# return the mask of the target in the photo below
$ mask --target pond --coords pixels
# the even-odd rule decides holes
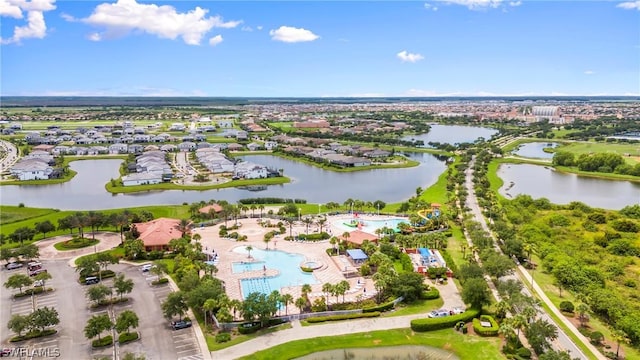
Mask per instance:
[[[491,138],[494,134],[498,133],[498,130],[490,128],[469,126],[451,125],[445,125],[433,124],[430,131],[428,133],[419,135],[411,135],[403,137],[403,140],[423,140],[425,147],[429,147],[428,142],[435,142],[452,144],[469,142],[473,142],[481,137],[487,140]]]
[[[557,147],[560,143],[535,142],[530,143],[526,143],[519,146],[512,152],[516,155],[524,157],[531,158],[552,159],[554,154],[555,153],[543,151],[546,148],[553,148]]]
[[[368,348],[359,348],[337,349],[318,352],[301,357],[296,358],[296,360],[335,360],[356,359],[379,360],[456,360],[460,358],[454,354],[445,350],[428,346],[422,346],[405,345],[401,346],[395,346]]]
[[[526,194],[536,198],[544,197],[557,204],[567,204],[573,201],[580,201],[592,207],[617,210],[629,205],[639,204],[640,200],[640,183],[593,178],[555,171],[553,168],[543,166],[526,164],[502,164],[498,170],[498,174],[504,183],[499,192],[507,198],[512,198],[519,194]]]
[[[194,190],[177,190],[155,191],[127,194],[112,194],[106,191],[104,186],[112,179],[119,177],[118,168],[122,161],[117,159],[87,160],[70,162],[70,168],[78,173],[71,181],[62,184],[40,185],[8,185],[0,186],[0,197],[4,205],[16,205],[22,203],[30,207],[54,208],[64,210],[95,210],[117,208],[126,208],[151,205],[174,205],[214,199],[235,202],[242,198],[259,197],[276,197],[305,199],[311,203],[342,202],[349,198],[367,201],[381,200],[387,202],[397,202],[407,199],[413,195],[417,187],[426,188],[435,183],[440,174],[445,171],[447,165],[433,155],[424,153],[409,153],[408,157],[419,162],[419,166],[410,168],[366,170],[354,172],[342,173],[325,170],[302,163],[269,155],[258,155],[249,157],[252,162],[284,170],[284,174],[293,180],[288,184],[268,186],[262,191],[251,191],[234,188],[217,189],[200,191]]]

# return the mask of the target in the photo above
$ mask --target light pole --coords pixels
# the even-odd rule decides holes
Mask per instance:
[[[321,208],[322,204],[318,204],[318,216],[320,216],[321,210]]]
[[[350,212],[353,216],[353,202],[351,202],[351,208]]]
[[[380,213],[380,205],[378,202],[377,207],[377,214],[379,217]]]
[[[301,221],[301,208],[298,208],[298,216],[299,214],[298,220]]]

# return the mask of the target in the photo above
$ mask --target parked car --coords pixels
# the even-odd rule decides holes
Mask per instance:
[[[28,272],[29,276],[34,276],[41,273],[46,272],[47,272],[47,270],[42,268],[38,268],[40,269],[36,269]]]
[[[12,262],[8,264],[7,263],[6,268],[7,270],[11,270],[21,268],[23,267],[23,264],[21,263],[16,262]]]
[[[431,311],[428,315],[428,317],[432,318],[445,317],[450,315],[450,313],[448,310],[444,309],[438,309],[440,310],[435,310]]]
[[[187,321],[183,320],[181,321],[175,321],[171,323],[171,328],[172,326],[173,330],[177,330],[191,327],[192,325],[191,321]]]
[[[36,280],[35,282],[34,280],[33,287],[40,287],[44,286],[44,281],[42,280]]]
[[[141,266],[140,265],[140,270],[143,272],[149,272],[154,265],[152,264],[145,264]]]
[[[463,307],[455,307],[451,310],[451,314],[453,315],[456,314],[461,314],[465,312],[467,310]]]
[[[100,281],[98,277],[92,276],[91,277],[87,277],[85,280],[85,284],[87,285],[96,284]]]
[[[37,270],[42,268],[42,264],[39,262],[29,262],[27,265],[28,271],[32,271]]]

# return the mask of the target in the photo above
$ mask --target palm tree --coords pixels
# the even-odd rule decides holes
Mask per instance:
[[[284,220],[287,224],[289,227],[290,233],[289,237],[293,240],[292,231],[292,227],[295,221],[295,219],[293,218],[285,218]]]
[[[518,314],[511,318],[510,319],[510,323],[513,328],[517,330],[517,335],[519,338],[520,334],[520,330],[526,326],[528,322],[528,319],[522,314]]]
[[[253,247],[249,245],[250,246],[246,246],[245,249],[247,250],[248,254],[248,258],[251,258],[251,252],[253,249]]]
[[[192,240],[193,240],[197,242],[199,242],[202,238],[202,236],[198,233],[197,233],[192,236]]]
[[[346,292],[350,289],[350,285],[348,281],[344,280],[341,280],[336,286],[336,290],[340,293],[338,294],[343,296],[343,304],[345,301],[345,296]]]
[[[299,297],[295,302],[295,306],[299,308],[299,312],[302,313],[304,312],[304,308],[306,307],[308,299],[304,297]]]
[[[535,317],[537,313],[537,310],[532,306],[527,306],[522,310],[522,314],[525,318],[527,323],[529,323],[534,320]]]
[[[309,232],[309,228],[310,224],[314,221],[309,217],[305,217],[302,222],[306,224],[306,233],[308,236]]]
[[[308,298],[308,294],[312,292],[312,289],[311,285],[307,284],[303,284],[301,290],[302,297],[309,299]]]
[[[588,310],[589,312],[589,306],[584,303],[581,303],[577,305],[576,309],[578,313],[581,328],[582,327],[586,326],[583,324],[586,322],[587,314]]]
[[[252,212],[252,217],[255,217],[255,211],[257,208],[258,207],[254,204],[251,204],[250,208]]]
[[[507,340],[512,339],[516,334],[515,335],[515,330],[512,324],[508,321],[503,321],[500,325],[498,332],[503,335],[504,335]]]
[[[218,301],[215,299],[211,298],[206,300],[202,306],[202,309],[204,313],[205,317],[205,327],[206,329],[208,315],[207,317],[207,315],[217,307],[218,307]]]
[[[626,332],[624,332],[620,330],[616,329],[612,331],[612,336],[617,345],[616,352],[616,359],[619,359],[619,352],[621,343],[627,343],[629,340],[625,333]]]
[[[347,242],[347,241],[350,237],[350,233],[345,231],[342,235],[342,237],[345,243]]]
[[[178,225],[177,224],[177,228],[181,233],[183,238],[185,235],[189,230],[190,225],[190,221],[187,219],[181,219]]]
[[[334,251],[338,250],[336,249],[336,245],[338,241],[336,237],[331,237],[330,242],[330,243],[332,246]]]
[[[326,303],[328,306],[329,302],[329,295],[333,292],[334,286],[333,284],[329,283],[324,283],[322,287],[322,291],[325,293],[326,297]]]
[[[320,234],[321,232],[322,234],[323,226],[327,221],[326,217],[323,217],[319,219],[318,218],[317,222],[319,226]]]
[[[286,294],[282,294],[281,300],[282,302],[285,306],[285,314],[288,315],[288,304],[292,304],[294,301],[294,299],[292,295],[288,293],[284,293]]]
[[[261,203],[258,207],[260,211],[260,216],[262,219],[262,213],[265,208],[266,207],[262,204]]]

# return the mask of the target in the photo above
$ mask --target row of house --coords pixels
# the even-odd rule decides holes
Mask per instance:
[[[34,150],[28,155],[23,157],[12,166],[10,170],[11,175],[20,180],[39,180],[48,179],[55,175],[56,173],[53,166],[55,161],[52,155],[46,151],[40,150]]]
[[[328,149],[315,148],[302,146],[289,146],[283,149],[284,152],[304,156],[319,162],[325,162],[343,167],[358,167],[371,165],[371,160],[366,158],[352,156],[348,155],[340,154],[335,151]]]
[[[196,149],[196,157],[199,163],[210,171],[215,174],[233,174],[233,179],[248,179],[267,178],[274,172],[270,170],[265,166],[249,162],[235,162],[230,160],[222,153],[221,153],[219,148]]]
[[[171,167],[166,160],[166,153],[160,150],[154,150],[145,152],[136,158],[136,163],[129,166],[129,170],[134,172],[122,177],[123,186],[129,186],[151,184],[157,184],[166,181],[170,181],[173,177],[173,172]]]

